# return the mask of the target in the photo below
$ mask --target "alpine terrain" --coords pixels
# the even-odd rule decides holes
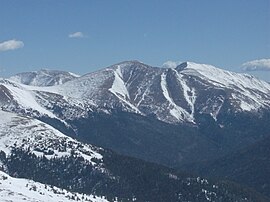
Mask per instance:
[[[192,175],[185,174],[172,169],[139,160],[117,155],[110,151],[104,149],[81,143],[71,138],[66,136],[52,127],[44,123],[32,118],[19,116],[8,112],[0,111],[1,119],[0,124],[1,130],[0,136],[1,160],[0,185],[1,189],[0,194],[1,200],[8,201],[111,201],[230,201],[266,201],[267,199],[254,191],[248,190],[232,183],[219,181],[208,181],[207,179]]]
[[[12,192],[19,197],[18,190],[11,190],[4,178],[8,179],[15,187],[27,184],[36,184],[37,189],[42,189],[40,193],[49,193],[52,189],[43,189],[46,185],[65,194],[52,197],[75,196],[80,200],[139,201],[267,201],[270,194],[267,188],[270,182],[268,177],[259,176],[251,159],[261,158],[261,163],[268,169],[270,165],[267,145],[260,150],[261,146],[270,136],[270,84],[249,75],[231,72],[208,65],[185,62],[174,68],[162,68],[150,66],[137,61],[127,61],[81,76],[68,72],[49,70],[42,70],[35,72],[20,73],[7,79],[0,79],[0,140],[2,180],[0,186],[5,185],[5,193]],[[219,166],[221,162],[227,162],[234,166],[225,170]],[[26,192],[24,197],[35,197],[30,193]],[[251,152],[253,149],[257,151],[255,155]],[[244,168],[244,172],[236,172]],[[252,180],[245,180],[252,176]]]

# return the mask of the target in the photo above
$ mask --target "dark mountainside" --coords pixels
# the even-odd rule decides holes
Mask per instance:
[[[16,149],[12,151],[11,157],[6,158],[1,152],[1,161],[5,164],[9,174],[16,177],[21,177],[67,189],[71,191],[88,194],[94,194],[98,196],[105,196],[110,202],[117,197],[119,201],[131,201],[135,199],[138,201],[196,201],[200,202],[205,201],[250,201],[267,202],[269,199],[254,191],[228,181],[219,181],[209,180],[162,166],[137,159],[122,156],[106,150],[102,151],[103,159],[103,165],[107,171],[105,172],[100,172],[90,165],[85,163],[81,158],[74,156],[48,160],[46,157],[37,157],[24,150]]]
[[[0,120],[0,154],[1,170],[13,177],[30,179],[45,184],[43,187],[51,187],[55,186],[72,191],[103,197],[110,201],[130,201],[220,201],[267,201],[268,199],[262,195],[254,191],[230,182],[211,180],[163,166],[137,159],[123,156],[111,151],[88,144],[82,143],[63,134],[49,125],[35,119],[0,110],[0,116],[4,118]],[[7,189],[4,186],[2,191],[14,194],[20,195],[17,190]],[[0,177],[0,183],[7,179],[6,177]],[[40,190],[39,194],[43,194]]]
[[[239,183],[247,185],[264,194],[270,196],[269,190],[270,186],[270,139],[269,137],[248,147],[241,149],[214,161],[208,161],[184,166],[182,169],[188,170],[191,172],[195,172],[199,174],[199,175],[222,179],[232,180]]]

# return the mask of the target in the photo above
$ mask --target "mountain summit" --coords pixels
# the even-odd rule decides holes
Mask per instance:
[[[126,61],[92,73],[87,74],[81,77],[77,77],[70,73],[64,72],[43,70],[39,72],[25,73],[18,74],[10,79],[9,82],[2,80],[1,88],[5,88],[9,89],[9,93],[15,98],[14,102],[20,105],[21,98],[16,99],[17,91],[19,90],[25,93],[30,93],[33,100],[38,105],[61,119],[72,119],[76,118],[76,111],[92,111],[98,109],[103,111],[118,110],[135,113],[145,116],[154,116],[158,119],[170,123],[188,122],[186,123],[196,124],[196,116],[199,114],[210,114],[215,121],[221,113],[236,112],[243,112],[243,111],[255,113],[261,109],[270,108],[270,85],[266,82],[257,79],[249,75],[235,73],[223,70],[210,65],[187,62],[181,64],[175,68],[162,68],[152,67],[136,61]],[[21,84],[10,84],[15,81],[30,86],[17,86]],[[20,108],[30,108],[21,104]],[[61,114],[56,111],[56,107],[61,110]],[[42,113],[39,109],[32,108],[36,110]],[[39,87],[30,87],[34,85]]]
[[[30,72],[19,73],[14,76],[10,77],[10,80],[23,84],[27,85],[40,86],[50,86],[59,85],[78,77],[80,76],[75,74],[74,73],[56,70],[40,69],[42,70]]]

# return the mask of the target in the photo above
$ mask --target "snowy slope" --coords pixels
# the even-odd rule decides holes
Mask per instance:
[[[251,75],[245,74],[241,74],[223,70],[210,65],[191,63],[193,62],[187,62],[187,66],[181,73],[186,75],[199,77],[208,82],[214,86],[218,88],[225,88],[230,89],[236,91],[232,93],[232,98],[240,102],[240,108],[245,111],[249,111],[258,109],[265,106],[269,107],[270,105],[269,98],[270,100],[270,86],[267,82],[257,79]]]
[[[40,69],[42,70],[37,71],[20,73],[15,75],[15,76],[10,77],[10,80],[23,84],[37,86],[50,86],[59,85],[74,79],[80,76],[73,73],[55,70]]]
[[[128,112],[136,113],[147,116],[154,115],[158,119],[170,123],[187,122],[196,124],[196,114],[204,113],[209,114],[217,121],[219,113],[228,111],[239,112],[245,111],[255,113],[261,109],[270,109],[270,85],[266,82],[259,80],[249,75],[230,72],[209,65],[199,64],[188,62],[182,64],[175,68],[162,68],[152,67],[136,61],[123,62],[69,81],[61,85],[46,87],[31,86],[20,84],[10,80],[1,80],[0,85],[0,94],[2,88],[3,95],[0,100],[1,106],[7,110],[22,109],[26,111],[37,112],[34,116],[46,116],[62,120],[71,120],[82,117],[86,117],[93,111],[102,111],[108,113],[115,109]],[[230,108],[224,106],[224,103],[229,103]],[[14,102],[19,104],[14,106]]]
[[[56,118],[56,116],[45,108],[40,105],[36,100],[35,95],[36,97],[35,92],[32,91],[22,87],[21,85],[14,82],[11,82],[7,80],[0,80],[0,90],[2,94],[0,98],[0,103],[3,105],[11,105],[11,107],[15,107],[17,108],[24,109],[26,114],[28,110],[29,111],[31,112],[35,111],[40,114],[42,115],[46,115],[52,118]]]
[[[66,202],[79,201],[83,202],[87,201],[98,202],[104,202],[108,201],[103,198],[95,196],[76,193],[72,193],[64,189],[61,189],[54,186],[46,185],[41,183],[35,182],[31,180],[14,178],[1,171],[0,172],[0,198],[1,202],[26,202],[24,201],[31,202]]]
[[[177,120],[181,121],[183,119],[183,115],[189,120],[187,121],[193,122],[194,117],[190,116],[188,112],[180,106],[175,103],[174,101],[170,96],[168,89],[168,87],[166,79],[166,74],[165,72],[161,74],[161,87],[163,94],[163,95],[169,103],[169,107],[173,107],[170,110],[170,114],[176,118]]]
[[[93,165],[97,164],[91,159],[98,159],[102,160],[102,155],[98,153],[99,149],[90,145],[83,144],[63,134],[49,125],[37,120],[30,118],[24,117],[11,113],[0,110],[0,151],[4,151],[6,155],[10,155],[12,148],[18,148],[26,150],[24,151],[29,151],[37,156],[44,156],[48,159],[55,158],[59,158],[65,156],[71,156],[72,153],[82,157],[88,163]],[[100,165],[97,165],[97,168],[100,168]]]

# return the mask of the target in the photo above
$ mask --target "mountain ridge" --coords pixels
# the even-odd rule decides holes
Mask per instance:
[[[120,63],[83,76],[75,80],[71,80],[61,85],[42,88],[28,86],[24,86],[27,90],[34,91],[40,91],[44,93],[54,93],[66,98],[75,105],[77,104],[87,106],[90,108],[98,108],[102,109],[109,108],[121,108],[126,111],[137,113],[147,116],[154,113],[158,119],[166,122],[173,123],[186,122],[195,123],[195,113],[208,113],[216,120],[225,100],[229,101],[232,106],[230,110],[255,112],[262,108],[270,108],[269,96],[270,92],[270,85],[251,76],[243,74],[232,73],[228,71],[222,70],[209,65],[199,64],[189,62],[183,63],[174,69],[170,68],[162,68],[152,67],[139,62],[130,61]],[[212,98],[205,99],[202,91],[206,91]],[[209,102],[208,106],[204,104],[200,106],[201,102]],[[219,94],[213,95],[213,91],[220,92]],[[210,92],[205,86],[212,88]],[[198,103],[198,99],[203,99]]]
[[[111,149],[117,153],[172,167],[180,167],[185,164],[191,164],[200,161],[214,161],[248,146],[253,145],[269,137],[270,105],[270,85],[249,75],[235,73],[220,69],[210,65],[187,62],[181,64],[174,68],[164,68],[154,67],[135,61],[129,61],[116,64],[94,72],[70,80],[60,85],[44,86],[25,85],[8,79],[0,79],[0,108],[5,111],[14,113],[20,116],[41,121],[35,122],[38,127],[45,123],[82,143],[73,143],[69,146],[78,147],[76,151],[71,152],[67,155],[51,158],[48,165],[45,157],[60,153],[52,147],[53,143],[48,140],[49,146],[47,150],[37,144],[33,144],[37,151],[33,150],[31,146],[24,149],[25,142],[16,142],[11,138],[3,143],[19,145],[8,150],[13,154],[4,160],[14,174],[18,173],[25,177],[31,177],[33,173],[27,172],[24,167],[36,165],[43,165],[39,167],[33,167],[37,179],[44,180],[44,176],[39,174],[49,168],[58,172],[60,176],[62,163],[85,169],[92,169],[95,164],[102,166],[101,160],[93,157],[93,164],[86,165],[82,160],[85,156],[80,145],[85,143],[97,145],[98,147]],[[113,158],[130,163],[134,167],[134,159],[120,156],[116,157],[114,153],[101,149],[103,157],[107,159],[108,165],[116,172],[122,169],[111,162]],[[67,177],[64,185],[51,179],[57,185],[68,187],[74,176],[79,174],[70,170],[73,175]],[[14,123],[8,126],[2,133],[21,127]],[[113,181],[105,177],[102,181],[116,186]],[[81,183],[76,181],[75,188],[80,188]],[[24,164],[20,159],[27,159],[28,164]],[[7,152],[8,147],[1,146],[2,150]],[[19,166],[26,173],[16,170]],[[94,181],[86,177],[92,186]],[[30,127],[30,132],[36,127]],[[102,178],[95,175],[97,180]],[[130,188],[126,193],[131,193]],[[159,167],[159,171],[164,170]]]
[[[16,82],[27,85],[40,86],[49,86],[60,85],[66,82],[76,78],[80,77],[80,76],[70,72],[61,71],[57,70],[42,69],[38,71],[27,72],[19,73],[15,75],[10,77],[9,79]]]
[[[172,166],[178,166],[190,159],[197,155],[201,157],[207,153],[210,159],[215,158],[215,155],[211,155],[208,151],[202,152],[199,145],[209,142],[209,147],[217,157],[235,149],[249,145],[265,137],[264,131],[270,128],[263,123],[263,117],[267,119],[270,108],[270,85],[253,77],[223,70],[208,65],[189,62],[183,63],[175,68],[164,68],[152,67],[136,61],[129,61],[120,63],[82,76],[60,85],[40,87],[21,84],[5,79],[0,80],[0,107],[4,110],[37,118],[48,123],[62,132],[87,142],[114,149],[118,152],[149,160],[150,155],[154,162],[168,165],[164,157],[173,153],[174,158]],[[156,137],[156,143],[150,152],[145,143]],[[172,138],[167,137],[175,136],[177,144],[182,146],[182,149],[170,145],[175,145]],[[122,149],[117,147],[118,141],[127,143]],[[158,158],[155,154],[160,152],[161,147],[164,154],[163,158]],[[258,133],[253,130],[256,125],[263,124]],[[147,135],[144,131],[133,129],[137,127],[145,127],[148,132]],[[106,124],[110,124],[115,134],[106,129]],[[244,121],[249,123],[249,126],[243,127]],[[160,146],[162,141],[167,147]],[[189,135],[185,134],[181,131],[186,131]],[[171,128],[170,123],[176,126]],[[125,124],[130,127],[125,129]],[[175,127],[175,132],[170,129]],[[186,130],[186,126],[192,129]],[[159,128],[159,132],[154,128]],[[191,141],[196,141],[193,145]]]

